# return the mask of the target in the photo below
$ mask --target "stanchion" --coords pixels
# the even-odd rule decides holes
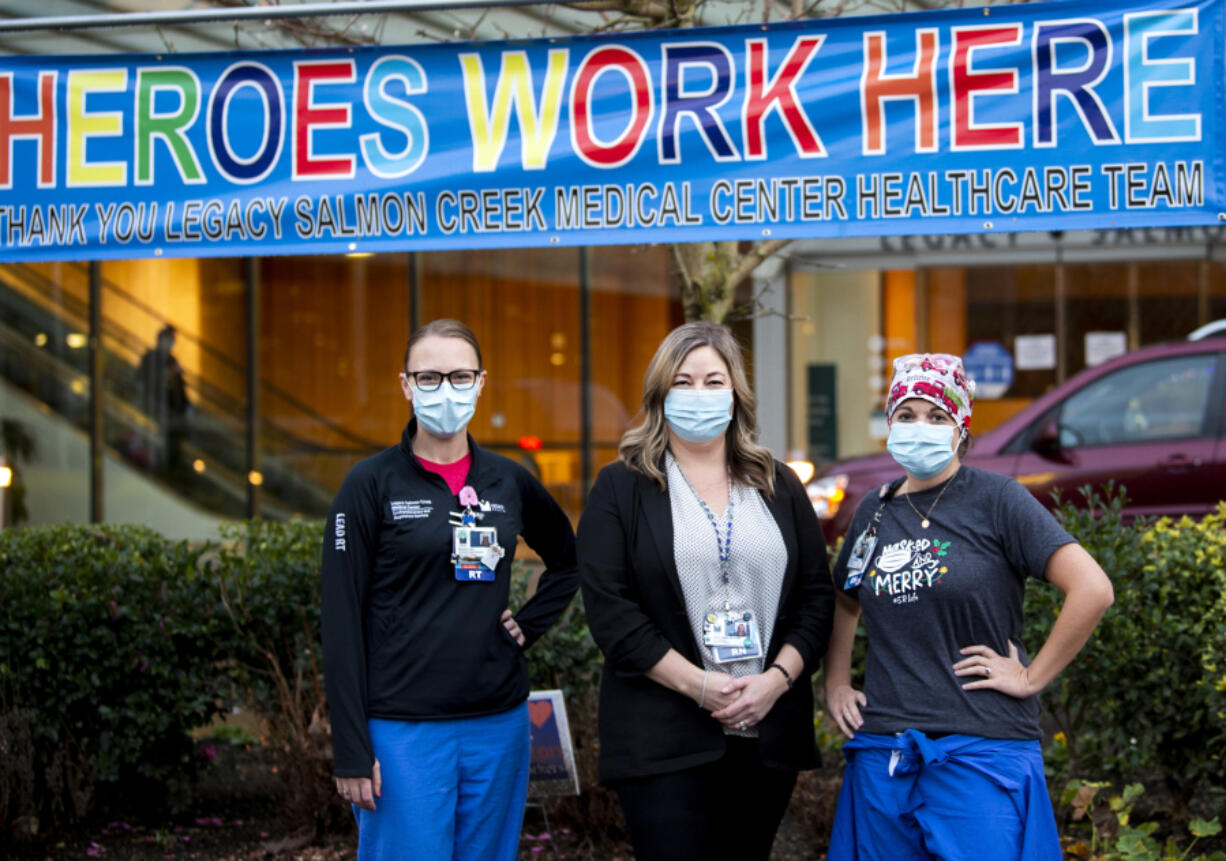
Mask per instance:
[[[553,830],[550,823],[547,811],[543,803],[538,802],[528,801],[525,806],[525,820],[527,809],[535,808],[539,810],[544,824],[544,833],[549,834],[551,838],[548,842],[555,856],[561,856],[557,846],[557,841],[553,839]],[[525,832],[521,827],[521,834]]]

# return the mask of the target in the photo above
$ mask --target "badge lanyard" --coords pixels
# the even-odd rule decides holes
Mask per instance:
[[[710,648],[713,660],[720,664],[762,657],[762,649],[758,623],[751,610],[733,610],[731,604],[731,545],[735,503],[733,484],[730,476],[728,483],[727,521],[722,534],[718,519],[678,466],[687,485],[704,512],[715,534],[719,556],[720,577],[724,593],[723,611],[708,610],[703,623],[703,643]]]
[[[729,480],[728,488],[729,498],[727,509],[727,519],[724,535],[721,540],[719,524],[714,514],[704,501],[699,498],[700,503],[714,530],[719,554],[719,564],[721,581],[724,588],[724,608],[727,612],[731,607],[730,569],[733,516],[735,505],[731,480]]]
[[[870,523],[855,540],[847,562],[848,575],[843,585],[844,591],[856,588],[860,583],[871,558],[877,542],[877,533],[885,508],[901,486],[902,479],[895,483],[886,487],[880,494],[881,501]]]
[[[727,520],[725,531],[722,536],[718,520],[710,508],[697,492],[678,465],[678,470],[701,507],[714,531],[719,555],[719,566],[721,581],[724,588],[724,609],[726,613],[731,610],[730,568],[732,531],[735,502],[731,477],[728,480],[728,495]]]

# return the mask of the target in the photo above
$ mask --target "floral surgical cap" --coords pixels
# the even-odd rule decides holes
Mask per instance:
[[[910,398],[920,398],[926,400],[949,413],[964,436],[969,430],[976,384],[967,376],[960,357],[941,353],[906,354],[894,360],[892,378],[886,404],[887,419],[891,419],[899,404]]]

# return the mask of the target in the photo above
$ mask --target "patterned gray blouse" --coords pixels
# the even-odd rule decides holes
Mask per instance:
[[[674,458],[667,453],[666,464],[674,537],[674,558],[684,598],[691,631],[702,655],[705,669],[742,677],[762,672],[774,627],[787,560],[787,550],[778,526],[757,489],[733,483],[731,491],[732,523],[728,587],[723,586],[720,570],[720,553],[715,531],[701,502]],[[708,610],[722,609],[725,599],[735,609],[749,609],[760,623],[763,657],[719,664],[715,662],[711,650],[703,644],[703,622]],[[749,737],[757,736],[756,727],[741,731],[724,727],[725,734]],[[728,521],[726,510],[716,514],[722,535]]]

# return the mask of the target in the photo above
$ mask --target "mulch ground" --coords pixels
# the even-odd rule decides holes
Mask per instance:
[[[356,858],[356,834],[332,835],[320,845],[311,845],[309,836],[280,834],[266,829],[267,823],[201,817],[198,822],[153,828],[116,821],[97,830],[74,836],[47,848],[34,858],[59,859],[95,858],[128,861],[262,861],[351,861]],[[598,835],[585,835],[567,827],[545,832],[534,826],[531,810],[521,842],[520,861],[634,861],[630,845]],[[784,820],[772,857],[778,861],[808,861],[824,857],[793,822]]]
[[[139,796],[98,798],[99,818],[66,834],[42,834],[40,845],[25,844],[12,855],[25,861],[53,861],[87,859],[136,861],[354,861],[358,839],[344,807],[334,811],[334,830],[320,838],[313,831],[294,833],[281,817],[286,781],[275,756],[260,746],[220,743],[186,804],[170,805],[166,798],[148,798],[143,808],[133,800]],[[584,797],[529,806],[526,812],[519,861],[633,861],[633,853],[620,828],[620,814],[612,794],[593,793]],[[775,842],[772,861],[818,861],[823,860],[840,776],[837,765],[802,774]],[[1197,845],[1197,852],[1223,848],[1224,838]],[[147,818],[138,821],[131,812],[126,819],[118,811],[146,810]],[[154,814],[159,809],[190,808],[190,812]],[[1085,857],[1067,845],[1068,859]]]
[[[186,801],[174,806],[165,797],[150,797],[144,807],[133,800],[140,795],[119,796],[114,792],[97,800],[98,814],[91,823],[64,834],[42,834],[40,846],[27,845],[15,854],[26,861],[61,861],[98,858],[107,861],[347,861],[356,858],[357,831],[348,823],[348,811],[337,805],[335,834],[294,833],[281,818],[286,778],[276,754],[261,745],[207,741],[201,744],[207,763]],[[528,806],[525,816],[520,861],[633,861],[633,853],[621,830],[616,804],[611,794],[593,807],[578,807],[573,800]],[[813,772],[802,777],[776,841],[773,859],[780,861],[813,861],[824,857],[823,820],[829,813],[821,811],[824,798],[832,793]],[[600,821],[589,827],[581,824],[591,819]]]

